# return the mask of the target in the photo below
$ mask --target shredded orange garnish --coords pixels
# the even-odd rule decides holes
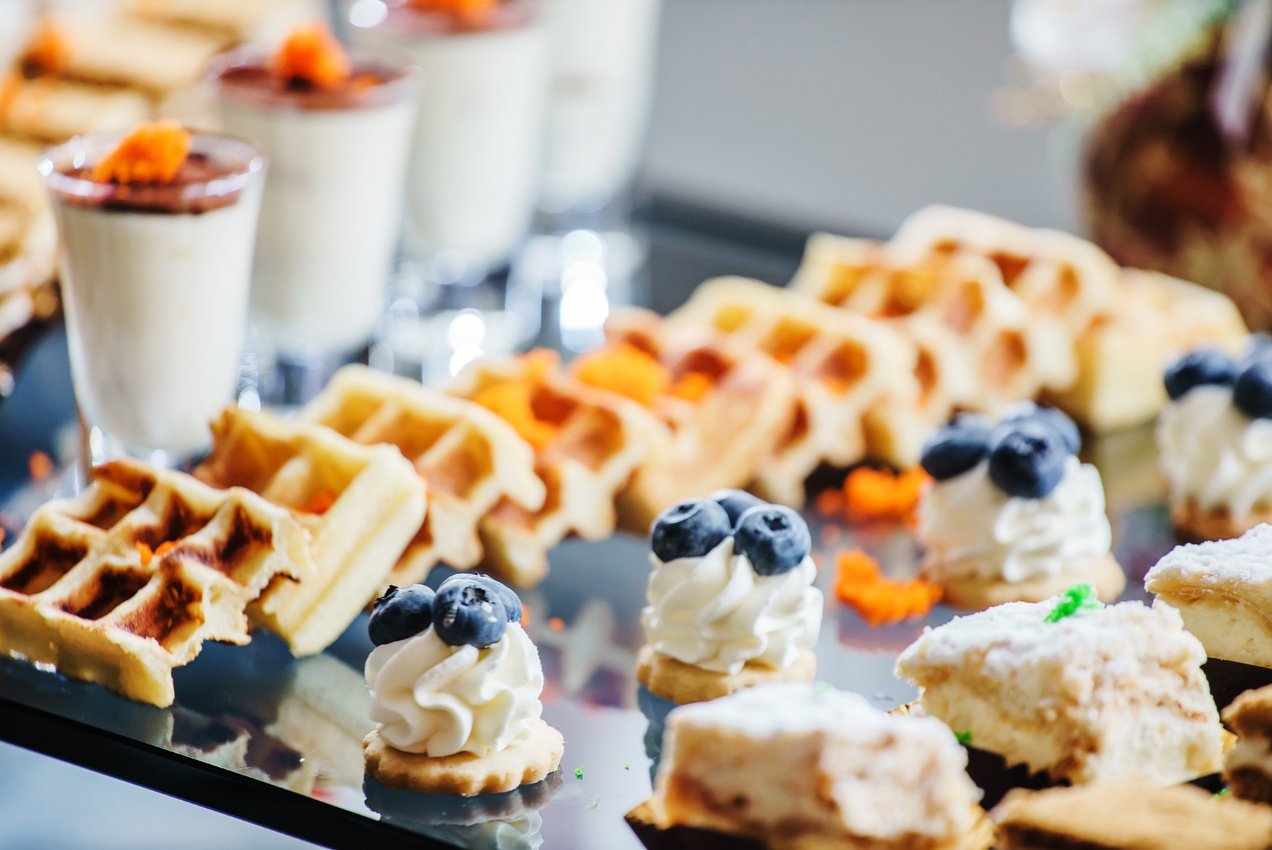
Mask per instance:
[[[940,586],[922,579],[894,580],[883,576],[876,560],[861,550],[855,549],[840,553],[837,559],[837,572],[835,584],[836,598],[851,607],[871,626],[880,626],[926,615],[941,598],[942,592]]]
[[[648,407],[667,391],[671,384],[671,379],[667,370],[649,354],[625,341],[578,358],[574,365],[574,375],[581,382],[622,395]]]
[[[138,541],[134,545],[140,556],[142,566],[148,566],[153,558],[155,554],[148,544]]]
[[[560,632],[564,630],[565,626],[564,621],[559,617],[550,617],[547,623],[549,629],[554,632]]]
[[[837,516],[843,513],[844,505],[844,494],[842,489],[836,488],[829,488],[817,493],[814,502],[814,509],[818,515],[825,517]]]
[[[472,401],[492,411],[510,424],[524,440],[537,449],[544,449],[556,438],[557,430],[553,424],[539,419],[533,408],[530,384],[520,381],[506,381],[487,386],[479,391],[472,397]]]
[[[270,66],[274,76],[285,82],[299,81],[318,89],[334,89],[342,85],[350,78],[351,64],[342,46],[324,23],[312,21],[297,25],[271,57]]]
[[[702,372],[691,371],[679,378],[672,386],[669,391],[672,396],[694,402],[701,400],[715,385],[710,375]]]
[[[558,353],[550,349],[536,348],[521,356],[520,360],[525,376],[528,380],[537,382],[545,380],[559,365],[560,357]]]
[[[30,477],[37,482],[48,480],[55,473],[55,465],[52,459],[47,453],[39,450],[32,452],[28,460],[28,465]]]
[[[71,52],[65,30],[54,16],[46,16],[39,23],[20,59],[20,65],[30,74],[56,74],[66,67]]]
[[[307,504],[301,509],[305,513],[320,515],[325,514],[332,506],[335,502],[335,493],[329,489],[324,489],[315,493]]]
[[[520,625],[524,628],[527,627],[530,621],[530,607],[523,603],[520,621]]]
[[[119,145],[93,168],[91,175],[92,180],[99,183],[168,183],[175,178],[188,157],[191,140],[190,133],[178,122],[170,120],[142,123],[123,139]]]
[[[466,23],[473,25],[478,24],[485,20],[499,4],[500,0],[408,0],[408,4],[414,8],[424,12],[433,12],[451,15]]]
[[[176,547],[176,541],[165,541],[158,546],[154,551],[154,557],[161,557]]]
[[[930,479],[922,469],[917,467],[897,474],[868,467],[859,467],[851,472],[845,480],[843,488],[845,514],[850,520],[863,521],[893,520],[907,522],[912,520],[921,494]]]

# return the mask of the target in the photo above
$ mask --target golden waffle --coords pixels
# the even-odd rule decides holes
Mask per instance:
[[[49,78],[24,79],[15,74],[0,80],[0,133],[44,143],[56,143],[73,136],[127,129],[150,117],[152,108],[146,97],[134,91],[73,83]]]
[[[744,487],[755,478],[761,466],[787,438],[798,409],[795,382],[789,370],[761,352],[746,350],[710,328],[670,327],[654,313],[634,308],[615,313],[606,325],[607,348],[626,345],[653,358],[670,376],[670,387],[646,405],[670,427],[670,444],[643,463],[617,503],[621,526],[642,534],[661,510],[682,499],[701,496],[719,488]]]
[[[313,571],[308,534],[285,512],[246,490],[216,491],[181,473],[157,470],[130,461],[116,461],[94,469],[92,484],[76,497],[49,503],[38,509],[14,545],[0,556],[0,651],[54,667],[69,677],[97,682],[129,698],[163,707],[173,702],[172,669],[196,658],[205,639],[243,644],[248,641],[246,607],[272,581],[306,580]]]
[[[804,481],[822,462],[845,468],[867,457],[866,414],[877,405],[905,398],[917,404],[921,393],[915,373],[918,362],[918,348],[888,325],[824,305],[797,293],[744,278],[719,278],[700,285],[687,303],[668,317],[667,324],[676,327],[709,327],[751,349],[762,351],[790,368],[797,380],[797,413],[782,446],[758,468],[755,490],[772,501],[798,505],[804,500]]]
[[[545,490],[534,469],[535,454],[510,425],[486,409],[459,398],[421,386],[418,382],[380,373],[359,365],[340,370],[325,390],[299,413],[300,420],[324,425],[360,444],[388,443],[397,446],[427,483],[429,503],[425,521],[393,572],[392,583],[402,585],[422,581],[431,567],[440,562],[460,570],[472,569],[482,561],[483,551],[477,530],[479,521],[503,499],[521,510],[534,511],[544,506]]]
[[[39,147],[31,144],[0,138],[0,300],[0,337],[15,324],[14,304],[19,302],[29,315],[32,309],[32,290],[51,282],[56,274],[57,229],[44,187],[36,170],[36,163]]]
[[[249,41],[272,44],[281,39],[292,24],[303,20],[323,17],[325,10],[322,4],[313,0],[204,0],[130,0],[125,7],[129,13],[145,20],[194,28],[223,39],[236,42]]]
[[[615,498],[641,464],[670,445],[669,431],[653,414],[626,398],[585,385],[559,369],[555,356],[543,351],[520,358],[487,358],[469,366],[451,386],[450,391],[504,414],[535,447],[535,468],[548,497],[538,509],[528,509],[505,499],[481,521],[481,533],[486,549],[488,567],[522,586],[534,585],[547,574],[547,551],[573,533],[590,540],[608,537],[616,526]]]
[[[297,657],[322,651],[340,635],[373,596],[383,588],[394,565],[424,521],[426,500],[423,481],[395,446],[361,446],[326,427],[230,407],[212,424],[213,450],[194,475],[217,487],[241,486],[289,509],[311,531],[315,573],[301,581],[273,581],[249,612],[255,621],[284,638]]]
[[[1176,355],[1202,344],[1214,345],[1236,353],[1243,347],[1248,331],[1234,303],[1220,293],[1155,272],[1125,270],[1117,299],[1077,341],[1078,380],[1068,391],[1048,395],[1048,399],[1095,432],[1105,432],[1150,422],[1167,401],[1162,381],[1163,370]]]

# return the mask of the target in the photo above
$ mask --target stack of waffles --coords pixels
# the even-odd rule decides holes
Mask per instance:
[[[0,139],[0,340],[35,319],[45,317],[56,309],[56,297],[51,293],[56,267],[56,225],[43,188],[33,165],[38,148],[31,144]]]
[[[50,502],[36,512],[16,542],[0,556],[0,651],[56,668],[67,676],[99,683],[134,700],[165,707],[173,701],[172,669],[196,658],[205,639],[244,644],[248,639],[247,606],[276,583],[305,584],[315,572],[307,533],[286,511],[243,489],[214,490],[185,475],[120,461],[96,468],[91,485],[74,498]]]

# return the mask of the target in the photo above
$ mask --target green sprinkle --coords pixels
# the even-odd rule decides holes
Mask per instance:
[[[1230,794],[1231,792],[1229,787],[1225,787],[1213,795],[1214,798],[1219,798]]]
[[[584,772],[582,767],[576,767],[574,771],[574,776],[575,774],[576,779],[581,780],[583,779]]]
[[[826,694],[833,690],[833,686],[829,683],[825,681],[817,681],[812,686],[812,691],[814,696],[821,696]]]
[[[1083,610],[1089,610],[1101,608],[1103,604],[1098,600],[1094,587],[1088,583],[1080,583],[1072,586],[1065,590],[1060,599],[1043,620],[1048,623],[1055,623],[1072,616]]]
[[[972,742],[973,736],[971,731],[954,732],[956,740],[963,745],[967,745]]]
[[[587,804],[587,808],[590,810],[596,809],[599,804],[599,800],[590,800]]]
[[[631,767],[630,763],[625,763],[623,767],[624,771],[630,771]]]

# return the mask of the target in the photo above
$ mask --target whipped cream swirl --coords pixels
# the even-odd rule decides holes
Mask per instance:
[[[809,556],[790,572],[768,576],[757,575],[746,556],[735,553],[731,536],[704,556],[663,562],[651,554],[654,569],[648,584],[648,605],[642,613],[642,622],[649,644],[657,651],[678,660],[714,672],[736,674],[749,662],[779,668],[792,664],[802,650],[812,648],[820,629],[823,601],[821,592],[812,586],[817,571]]]
[[[1161,415],[1157,432],[1161,466],[1168,480],[1173,498],[1192,501],[1203,511],[1227,510],[1236,518],[1272,505],[1272,419],[1250,419],[1233,405],[1231,387],[1205,384],[1197,387],[1167,406]]]
[[[1008,496],[991,482],[985,460],[962,475],[933,484],[924,494],[918,508],[918,536],[928,552],[924,567],[927,576],[936,581],[964,578],[1021,582],[1083,568],[1110,551],[1112,540],[1101,479],[1096,468],[1069,456],[1060,482],[1049,495],[1038,499]]]
[[[540,700],[544,679],[537,649],[519,624],[510,622],[502,639],[482,650],[469,645],[449,646],[431,628],[413,637],[379,646],[369,655],[364,672],[371,695],[371,718],[380,724],[379,732],[389,746],[407,752],[439,757],[465,752],[483,756],[525,741],[543,709]]]

